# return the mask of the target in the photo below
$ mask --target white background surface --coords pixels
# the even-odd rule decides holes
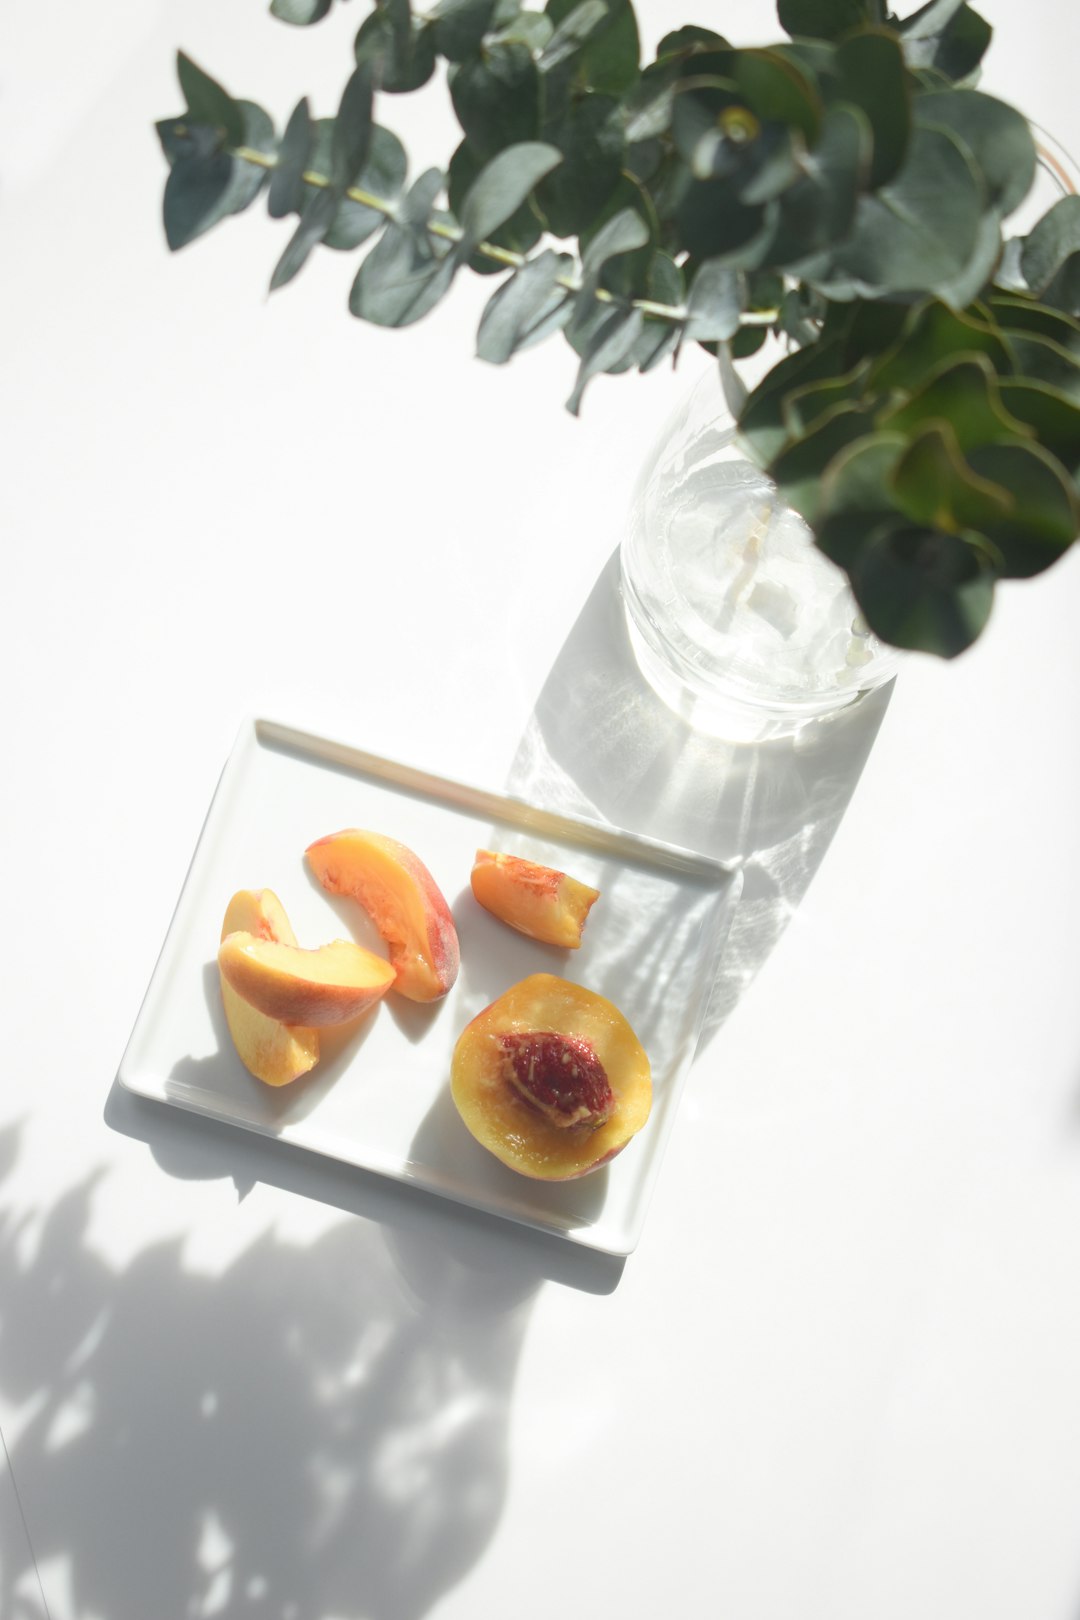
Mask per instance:
[[[271,1620],[445,1620],[713,1613],[743,1620],[1076,1620],[1080,1590],[1080,998],[1077,994],[1080,555],[1033,585],[1002,590],[986,640],[952,667],[913,661],[889,704],[791,748],[731,752],[686,735],[632,684],[604,576],[638,463],[696,370],[594,383],[578,424],[560,410],[573,378],[570,352],[556,343],[498,371],[469,358],[484,287],[462,283],[438,314],[409,333],[377,333],[344,314],[351,264],[326,252],[273,301],[262,294],[285,233],[259,207],[170,259],[157,222],[164,167],[149,125],[179,107],[171,63],[176,45],[282,120],[301,91],[332,112],[360,13],[346,6],[310,33],[275,25],[257,3],[69,3],[6,9],[0,22],[0,175],[6,767],[2,800],[6,1081],[0,1093],[0,1416],[51,1620],[169,1620],[217,1613]],[[222,763],[243,714],[276,713],[471,782],[528,789],[747,862],[747,903],[639,1249],[621,1268],[129,1098],[110,1090]],[[1078,32],[1071,5],[984,3],[997,32],[984,81],[1080,150],[1072,83]],[[37,1620],[41,1599],[10,1478],[0,1499],[0,1613]],[[445,156],[450,121],[434,89],[421,116],[398,102],[383,111],[420,163]],[[746,41],[772,34],[765,0],[695,14]],[[640,7],[646,46],[694,13],[656,0]]]

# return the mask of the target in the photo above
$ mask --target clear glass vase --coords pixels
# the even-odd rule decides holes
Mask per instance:
[[[632,645],[643,675],[669,706],[697,728],[737,740],[788,735],[805,722],[847,705],[893,676],[903,655],[873,637],[861,616],[844,574],[816,548],[809,526],[781,500],[772,481],[739,451],[734,425],[715,370],[704,375],[675,414],[639,478],[621,551],[621,584]]]

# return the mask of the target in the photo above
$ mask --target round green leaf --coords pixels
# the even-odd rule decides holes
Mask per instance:
[[[1055,388],[1026,378],[1009,378],[1001,380],[1000,389],[1003,404],[1008,411],[1031,428],[1039,444],[1064,467],[1075,481],[1080,473],[1080,405]]]
[[[632,0],[607,0],[609,16],[590,36],[574,59],[575,77],[582,87],[617,97],[627,91],[637,78],[640,58],[640,40]],[[548,0],[544,12],[557,29],[579,5],[580,0]]]
[[[462,62],[479,50],[481,42],[491,25],[495,8],[495,0],[440,0],[431,13],[434,50],[452,62]]]
[[[459,217],[463,232],[460,250],[466,256],[516,214],[540,180],[563,160],[558,148],[542,142],[524,142],[504,149],[486,164],[468,189],[461,206]]]
[[[537,203],[553,235],[564,237],[581,234],[604,207],[618,183],[621,169],[622,137],[618,120],[618,104],[611,98],[590,92],[569,101],[560,119],[545,123],[543,136],[563,153],[563,162],[538,186]]]
[[[898,522],[875,529],[853,562],[850,574],[854,594],[872,631],[888,644],[951,658],[968,648],[986,625],[992,607],[995,573],[977,535],[955,534]]]
[[[912,132],[907,158],[899,174],[877,193],[859,200],[853,236],[834,256],[834,269],[867,287],[904,293],[935,289],[962,274],[977,246],[985,198],[981,181],[960,144],[946,131],[916,127]]]
[[[894,32],[882,29],[864,29],[842,40],[835,52],[833,79],[829,86],[829,100],[849,103],[864,112],[872,132],[872,154],[869,181],[871,189],[876,189],[899,174],[906,155],[910,138],[912,101],[902,51]]]
[[[1013,520],[1016,505],[1012,494],[994,475],[990,463],[982,475],[974,466],[974,452],[970,460],[965,459],[950,423],[937,421],[919,430],[897,463],[892,483],[898,508],[912,524],[954,532],[966,530],[988,533],[992,525]],[[995,445],[989,459],[995,464],[1004,447]]]
[[[909,435],[916,434],[929,423],[942,421],[950,424],[961,450],[967,452],[980,446],[1004,443],[1033,436],[1029,427],[1021,420],[1011,415],[1003,402],[996,375],[988,359],[981,355],[970,355],[947,361],[905,400],[884,411],[879,418],[882,428]]]
[[[856,28],[878,21],[873,0],[778,0],[777,13],[781,25],[790,36],[834,40]]]
[[[1080,519],[1075,491],[1063,468],[1044,448],[1036,444],[1009,444],[971,450],[967,459],[973,472],[1006,489],[1012,501],[1012,511],[993,515],[989,521],[978,525],[1000,551],[1003,561],[1001,572],[1012,577],[1029,577],[1042,571],[1058,558],[1075,540]]]
[[[1012,212],[1027,196],[1035,177],[1037,158],[1034,140],[1027,120],[1010,105],[973,89],[947,89],[923,94],[916,98],[913,114],[920,126],[948,130],[961,139],[972,155],[985,183],[988,202],[1002,215]]]
[[[423,86],[433,75],[435,64],[434,30],[430,24],[420,23],[412,15],[409,0],[377,0],[376,7],[361,25],[356,37],[354,50],[357,63],[371,62],[375,66],[379,88],[389,93],[409,93]]]
[[[471,147],[485,161],[507,146],[537,138],[540,125],[540,76],[531,52],[524,44],[509,43],[492,47],[482,55],[450,69],[449,82],[454,109]]]

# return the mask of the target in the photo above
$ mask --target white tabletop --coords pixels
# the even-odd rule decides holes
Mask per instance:
[[[171,68],[176,45],[282,120],[302,89],[329,113],[347,71],[356,6],[303,34],[221,0],[6,8],[0,100],[4,610],[4,1085],[0,1090],[0,1428],[0,1614],[10,1620],[168,1620],[216,1614],[274,1620],[546,1620],[551,1615],[721,1615],[739,1620],[1074,1620],[1080,1600],[1080,1081],[1078,739],[1080,555],[1033,583],[1002,588],[986,639],[952,666],[912,659],[891,695],[796,743],[736,751],[692,735],[633,682],[609,567],[637,466],[701,365],[593,384],[580,422],[563,412],[573,357],[557,343],[497,370],[470,358],[486,285],[461,283],[434,317],[406,333],[362,327],[345,313],[350,263],[325,251],[269,302],[262,292],[287,229],[258,207],[173,259],[157,216],[164,167],[149,125],[180,106]],[[620,1263],[119,1091],[113,1082],[224,760],[244,715],[266,713],[469,782],[521,792],[746,864],[746,889],[714,1006],[637,1251]],[[984,81],[1079,151],[1072,7],[983,0],[997,33]],[[446,156],[451,123],[434,89],[420,109],[387,107],[418,163]],[[768,37],[773,7],[742,0],[720,22],[737,40]],[[647,43],[694,12],[655,0],[640,7]]]

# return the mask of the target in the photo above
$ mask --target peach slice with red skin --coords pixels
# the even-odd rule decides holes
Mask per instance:
[[[651,1109],[652,1086],[649,1060],[630,1024],[615,1005],[596,993],[553,975],[540,973],[516,983],[468,1024],[456,1044],[451,1067],[451,1094],[463,1121],[476,1140],[510,1168],[533,1179],[562,1182],[588,1174],[614,1158],[646,1123]]]
[[[543,943],[574,949],[580,947],[582,932],[590,910],[599,897],[599,891],[560,871],[522,858],[481,849],[477,853],[471,876],[472,892],[481,906],[516,930]]]
[[[260,938],[244,931],[228,934],[219,947],[218,959],[221,973],[232,989],[261,1013],[284,1024],[320,1028],[350,1022],[375,1005],[394,981],[394,972],[387,961],[355,943],[338,940],[313,950]]]
[[[456,981],[459,965],[459,945],[455,924],[443,894],[423,862],[408,847],[384,835],[358,829],[348,829],[315,841],[305,852],[312,869],[327,892],[355,899],[367,913],[388,948],[390,963],[396,974],[394,988],[409,999],[426,1003],[444,996]]]
[[[262,1082],[275,1087],[286,1085],[311,1070],[320,1059],[319,1033],[314,1028],[286,1025],[261,1013],[236,992],[221,973],[220,980],[223,1005],[229,1030],[239,1057],[251,1074]],[[242,931],[264,940],[296,945],[296,939],[281,902],[271,889],[237,891],[227,907],[220,938]]]

